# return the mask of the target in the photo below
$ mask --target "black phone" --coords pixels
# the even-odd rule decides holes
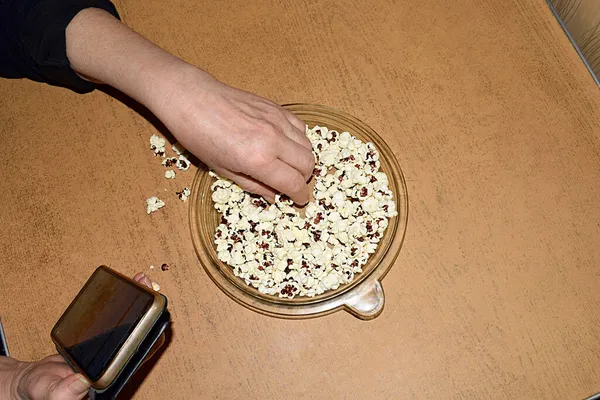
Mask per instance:
[[[82,374],[90,381],[92,388],[90,398],[115,398],[140,365],[169,323],[169,314],[166,310],[167,300],[165,296],[105,266],[99,266],[91,276],[53,328],[51,336],[58,351],[74,369]]]

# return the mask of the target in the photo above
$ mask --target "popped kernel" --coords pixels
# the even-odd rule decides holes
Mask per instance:
[[[146,201],[146,208],[147,214],[150,214],[156,211],[165,206],[165,202],[161,200],[157,197],[154,196],[149,198]]]
[[[150,149],[153,150],[155,156],[165,157],[165,156],[166,148],[165,150],[166,141],[165,139],[157,135],[153,134],[150,139]]]

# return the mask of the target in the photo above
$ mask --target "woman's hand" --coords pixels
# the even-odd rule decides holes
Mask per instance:
[[[16,361],[19,365],[15,365],[13,385],[16,389],[12,395],[19,399],[44,400],[78,400],[82,399],[87,395],[90,384],[81,374],[76,374],[60,355],[53,355],[35,363],[31,363]]]
[[[287,193],[297,204],[305,204],[309,199],[307,182],[311,177],[315,162],[311,144],[305,134],[305,124],[291,113],[276,104],[257,96],[223,84],[201,70],[189,65],[181,65],[177,71],[181,75],[177,82],[154,112],[185,147],[220,175],[232,179],[243,188],[272,200],[277,193]]]

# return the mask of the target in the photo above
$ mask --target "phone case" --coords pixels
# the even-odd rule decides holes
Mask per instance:
[[[97,391],[91,387],[88,397],[92,400],[101,400],[116,399],[119,394],[140,366],[147,355],[170,323],[170,314],[166,309],[156,322],[136,352],[132,357],[116,379],[109,387],[101,391]]]

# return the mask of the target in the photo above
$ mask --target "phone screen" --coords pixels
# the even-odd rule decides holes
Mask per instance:
[[[54,337],[77,365],[85,372],[92,381],[98,380],[102,375],[114,357],[153,302],[153,296],[132,283],[102,268],[98,268],[57,324],[54,330]]]

